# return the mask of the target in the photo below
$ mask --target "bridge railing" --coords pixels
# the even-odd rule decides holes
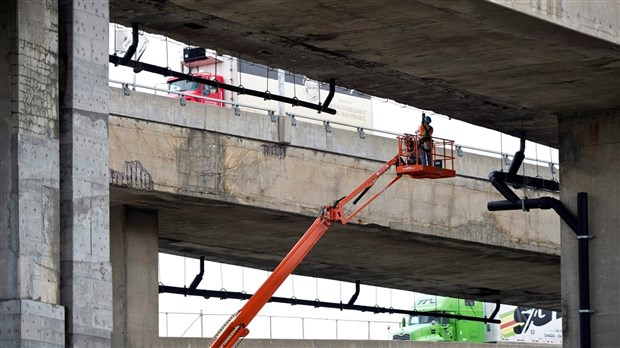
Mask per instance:
[[[393,321],[370,321],[366,320],[318,318],[269,315],[258,315],[252,322],[252,328],[249,338],[266,339],[331,339],[354,340],[391,340],[390,329],[398,329],[398,317]],[[212,337],[217,331],[230,314],[206,314],[201,312],[196,313],[176,312],[159,312],[159,337]]]
[[[297,115],[292,113],[286,113],[294,124],[298,120],[321,124],[326,128],[326,131],[331,132],[331,126],[337,126],[343,129],[348,129],[357,132],[360,138],[365,138],[367,132],[381,136],[397,137],[403,134],[385,130],[372,128],[365,128],[335,121],[327,120],[323,118]],[[173,94],[179,95],[179,104],[183,106],[187,103],[182,97],[185,95],[183,92],[173,91],[155,86],[144,85],[131,82],[116,80],[109,80],[109,85],[113,87],[123,88],[125,95],[129,95],[133,92],[141,90],[148,91],[156,95],[167,96]],[[479,148],[461,144],[454,144],[457,157],[464,157],[464,152],[468,152],[493,157],[501,158],[504,164],[508,167],[514,154],[494,150]],[[224,100],[217,99],[196,95],[191,95],[192,98],[203,100],[212,103],[218,103],[223,104],[235,110],[235,114],[239,115],[241,109],[264,113],[269,116],[274,117],[276,113],[274,109],[263,108],[253,105],[246,105]],[[536,166],[549,168],[553,180],[559,168],[559,164],[552,161],[545,161],[537,158],[525,157],[524,162]]]

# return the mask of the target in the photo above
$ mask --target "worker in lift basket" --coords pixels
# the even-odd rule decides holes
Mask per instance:
[[[431,122],[431,118],[423,114],[422,119],[422,123],[417,131],[419,139],[418,149],[419,153],[419,163],[423,165],[432,165],[432,141],[433,127],[429,125]]]

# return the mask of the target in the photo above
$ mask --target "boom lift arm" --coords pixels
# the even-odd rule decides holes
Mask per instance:
[[[331,205],[326,205],[322,207],[319,215],[301,238],[276,268],[264,283],[240,310],[232,316],[216,334],[210,345],[211,348],[232,348],[240,338],[249,335],[248,325],[286,279],[295,269],[334,222],[347,223],[386,190],[404,175],[429,178],[444,177],[451,177],[455,175],[453,169],[437,169],[429,166],[415,165],[407,165],[403,159],[410,155],[412,150],[407,148],[404,144],[408,144],[411,140],[416,140],[417,136],[411,135],[399,136],[399,153],[388,161],[349,194],[336,201]],[[397,174],[392,180],[355,210],[347,215],[343,208],[349,203],[356,204],[368,191],[375,183],[377,179],[395,165],[397,166]],[[443,159],[445,161],[453,161],[454,157],[452,155]],[[452,142],[448,141],[451,147]],[[441,175],[437,176],[438,171]]]

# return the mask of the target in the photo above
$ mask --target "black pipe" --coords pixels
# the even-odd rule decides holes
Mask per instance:
[[[196,289],[200,282],[202,281],[204,273],[204,256],[201,256],[200,259],[200,270],[198,274],[196,275],[194,279],[190,285],[189,289],[191,290]]]
[[[536,199],[529,199],[519,200],[515,193],[507,187],[506,182],[511,182],[517,184],[521,182],[526,186],[528,182],[535,182],[537,178],[524,177],[515,175],[524,158],[525,138],[525,133],[521,132],[520,150],[517,152],[507,174],[495,171],[490,173],[489,178],[493,185],[508,201],[492,201],[487,203],[487,210],[492,211],[526,209],[553,209],[578,237],[578,259],[580,338],[580,348],[591,348],[591,322],[590,317],[593,312],[590,308],[589,281],[589,241],[588,216],[587,193],[583,192],[578,192],[578,216],[576,217],[567,209],[561,201],[550,197],[543,197]],[[559,192],[559,186],[557,182],[539,179],[541,185],[550,185],[542,188],[551,189],[555,183]]]
[[[524,186],[533,188],[538,189],[543,189],[551,191],[559,191],[559,184],[557,181],[544,179],[540,177],[532,177],[513,174],[507,173],[505,182],[508,184],[512,184],[515,189],[519,189]]]
[[[502,172],[494,171],[489,174],[489,179],[491,183],[497,190],[499,192],[509,201],[514,203],[519,201],[519,197],[505,184],[506,173]]]
[[[495,317],[499,311],[500,307],[500,302],[498,301],[496,301],[496,306],[494,310],[489,318],[490,319],[495,319]]]
[[[517,200],[516,202],[506,201],[491,201],[487,203],[487,209],[490,211],[499,211],[527,209],[553,209],[561,218],[575,233],[579,230],[577,220],[559,200],[551,197],[542,197],[534,199]]]
[[[122,58],[121,61],[123,63],[114,64],[116,65],[120,64],[123,65],[125,64],[122,64],[128,62],[135,53],[139,42],[139,38],[138,25],[137,23],[133,23],[132,28],[132,42],[125,54]]]
[[[358,280],[356,280],[355,285],[355,292],[350,299],[348,303],[348,305],[353,305],[357,299],[360,292],[360,281]]]
[[[334,96],[335,92],[335,79],[331,78],[333,79],[330,79],[329,93],[323,105],[323,108],[327,108],[332,100]]]
[[[557,181],[544,179],[539,177],[531,177],[508,173],[500,171],[494,171],[489,174],[489,179],[494,187],[506,198],[511,201],[513,200],[506,196],[513,196],[514,194],[509,193],[513,191],[507,187],[507,184],[512,184],[517,189],[524,186],[537,189],[541,189],[558,192],[559,190],[559,184]]]
[[[523,131],[521,132],[520,143],[520,147],[519,151],[516,152],[509,168],[508,171],[509,174],[512,175],[516,174],[525,157],[524,153],[525,145],[525,132]]]
[[[426,312],[381,307],[377,306],[372,306],[352,305],[340,303],[323,302],[316,300],[304,300],[293,298],[271,297],[270,302],[291,304],[292,305],[302,305],[316,307],[321,307],[337,309],[355,310],[364,312],[397,314],[416,315],[426,315],[479,322],[499,324],[501,321],[498,319],[493,319],[456,315],[440,312],[436,312],[432,311]],[[235,292],[221,291],[192,289],[159,285],[159,293],[171,293],[183,295],[190,295],[201,296],[207,299],[213,297],[224,299],[238,299],[245,300],[253,295],[242,292]]]
[[[587,193],[583,192],[579,192],[577,197],[579,230],[578,237],[578,263],[579,285],[579,307],[580,329],[580,340],[581,348],[591,348],[591,330],[590,317],[592,313],[590,306],[589,277],[589,237],[588,218],[588,208]]]
[[[300,106],[321,112],[325,112],[329,114],[336,114],[336,109],[328,108],[320,104],[314,104],[294,98],[291,98],[255,90],[245,88],[241,86],[234,86],[214,80],[205,79],[195,76],[174,71],[170,69],[146,63],[130,60],[125,62],[122,58],[114,55],[109,55],[109,62],[117,65],[121,65],[133,68],[142,71],[142,70],[157,74],[164,76],[173,76],[184,80],[201,83],[210,86],[227,90],[241,94],[245,94],[266,99],[269,99],[286,103],[296,106]]]

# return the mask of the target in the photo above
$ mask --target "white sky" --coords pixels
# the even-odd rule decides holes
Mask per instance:
[[[305,338],[337,338],[358,339],[389,339],[388,326],[397,327],[403,315],[376,314],[277,304],[267,304],[250,326],[250,337],[261,338],[301,338],[303,325]],[[237,311],[246,301],[213,299],[167,294],[160,294],[160,336],[212,336],[233,312]],[[480,148],[512,154],[518,150],[519,139],[469,124],[429,111],[425,112],[432,117],[436,136],[452,140],[466,147]],[[288,278],[274,296],[311,300],[318,299],[328,302],[347,302],[355,290],[355,284],[298,276]],[[224,289],[228,291],[254,293],[267,277],[268,272],[210,262],[205,262],[205,274],[199,289],[217,290]],[[421,116],[421,110],[389,100],[375,98],[372,103],[373,129],[397,133],[413,133],[417,129]],[[171,255],[159,254],[159,282],[165,285],[181,287],[189,285],[199,270],[198,259],[186,259]],[[179,70],[183,44],[154,35],[147,35],[149,42],[141,61]],[[356,304],[361,305],[410,309],[414,301],[414,293],[362,285]],[[165,77],[145,72],[136,75],[130,68],[110,66],[110,79],[156,87],[165,88]],[[558,163],[557,150],[527,142],[526,147],[526,157]],[[115,41],[111,35],[109,52],[113,52]],[[202,317],[203,332],[198,314],[202,311],[206,315]],[[114,36],[114,25],[110,25],[110,33]],[[339,319],[337,332],[335,319]],[[305,317],[303,323],[299,317]]]

